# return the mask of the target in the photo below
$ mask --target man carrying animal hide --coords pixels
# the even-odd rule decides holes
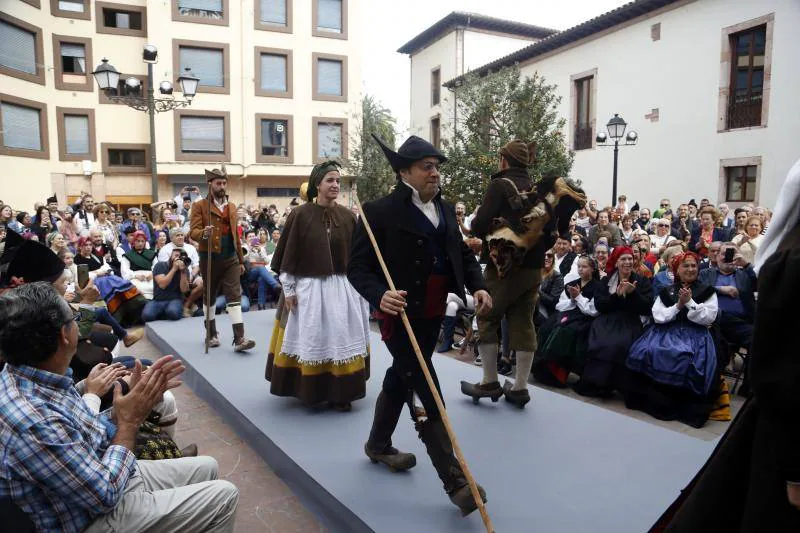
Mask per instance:
[[[483,364],[483,380],[476,384],[461,382],[461,391],[476,401],[484,396],[496,401],[504,394],[508,402],[522,408],[531,400],[527,384],[537,343],[533,320],[537,302],[545,251],[553,246],[559,228],[566,232],[571,214],[585,203],[583,192],[570,187],[562,178],[545,178],[535,187],[527,169],[534,162],[535,144],[530,145],[520,140],[512,140],[499,150],[499,172],[493,175],[481,206],[472,222],[471,229],[475,236],[484,240],[483,260],[487,262],[485,281],[494,302],[493,308],[478,319],[480,341],[479,351]],[[498,380],[497,363],[500,322],[505,317],[508,323],[509,349],[516,351],[516,368],[514,384],[507,380],[502,388]]]

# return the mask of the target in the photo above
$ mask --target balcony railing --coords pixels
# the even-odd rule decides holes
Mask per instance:
[[[727,113],[727,129],[741,128],[761,125],[762,99],[760,95],[743,100],[737,101],[732,99],[729,103]]]
[[[592,133],[592,128],[589,126],[584,126],[576,125],[574,131],[575,132],[574,139],[574,150],[591,149],[593,136]]]

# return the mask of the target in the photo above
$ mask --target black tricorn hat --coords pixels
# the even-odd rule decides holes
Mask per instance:
[[[630,209],[630,211],[639,211],[640,209],[639,203],[637,202],[633,204],[633,205]]]
[[[447,158],[437,149],[432,144],[417,136],[412,135],[404,142],[396,152],[391,149],[374,134],[373,138],[377,141],[389,162],[394,172],[399,172],[400,169],[407,168],[414,162],[429,157],[435,157],[441,162],[447,161]]]
[[[46,202],[47,204],[52,203],[57,203],[57,196],[55,193],[54,195],[48,198],[47,198]]]
[[[35,241],[26,240],[13,231],[9,231],[6,237],[4,254],[0,258],[0,269],[3,273],[3,282],[10,282],[12,277],[23,278],[26,283],[41,281],[55,282],[63,273],[66,266],[61,259],[45,245]]]

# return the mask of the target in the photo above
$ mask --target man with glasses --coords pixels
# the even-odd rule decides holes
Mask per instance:
[[[141,231],[145,234],[146,240],[150,248],[154,248],[155,244],[154,233],[149,225],[143,221],[141,209],[134,207],[128,209],[127,213],[128,217],[127,221],[123,223],[120,238],[121,243],[124,238],[125,229],[132,228],[136,231]]]
[[[144,373],[137,360],[126,395],[118,384],[113,384],[113,412],[96,413],[88,407],[73,384],[69,366],[78,346],[78,314],[72,310],[50,283],[36,281],[0,295],[0,349],[7,364],[0,374],[0,445],[5,456],[0,464],[0,498],[12,500],[31,519],[37,531],[70,533],[127,530],[232,532],[239,492],[230,482],[217,480],[217,462],[211,457],[192,457],[163,461],[138,461],[133,454],[139,428],[167,390],[180,386],[179,378],[185,367],[170,356],[162,357]]]
[[[671,206],[670,200],[665,198],[661,200],[659,209],[656,210],[653,214],[653,218],[662,218],[665,211],[670,210]]]

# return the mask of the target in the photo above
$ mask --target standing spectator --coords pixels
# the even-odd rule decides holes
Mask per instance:
[[[692,235],[689,245],[689,250],[695,253],[702,258],[707,257],[709,252],[709,246],[712,242],[725,240],[727,233],[725,229],[716,226],[717,212],[713,207],[704,207],[700,213],[700,225],[692,231]]]
[[[634,232],[633,222],[634,220],[632,215],[628,214],[622,216],[621,221],[621,226],[620,231],[622,238],[623,244],[628,246],[632,244],[633,240]]]
[[[664,198],[660,202],[660,206],[653,214],[653,218],[662,218],[665,212],[671,209],[671,203],[669,199]]]
[[[744,208],[738,208],[735,210],[734,221],[734,225],[733,230],[729,236],[731,241],[736,235],[738,235],[746,233],[746,226],[747,220],[749,216],[748,211]]]
[[[646,208],[641,209],[639,218],[636,220],[635,225],[637,228],[642,230],[646,232],[650,232],[651,218],[651,214],[650,209]]]
[[[64,237],[69,248],[74,252],[77,248],[77,243],[80,237],[80,232],[71,207],[68,207],[62,214],[62,218],[58,227],[59,231]]]
[[[183,318],[183,306],[184,294],[189,293],[189,272],[185,264],[181,259],[183,248],[173,248],[169,260],[165,262],[158,262],[153,268],[154,283],[153,290],[153,299],[147,302],[142,312],[142,321],[147,322],[165,319],[175,321]]]
[[[123,233],[126,228],[132,228],[136,231],[144,231],[149,247],[154,247],[155,241],[155,237],[153,229],[151,225],[143,220],[143,216],[142,212],[139,208],[134,207],[127,209],[128,221],[123,223],[122,228]]]
[[[724,229],[729,230],[735,225],[735,221],[733,217],[728,204],[726,203],[722,203],[718,205],[718,210],[722,218],[721,219],[720,224]]]
[[[762,219],[757,216],[751,216],[746,220],[745,233],[734,237],[731,242],[738,246],[740,252],[747,263],[753,263],[757,251],[764,237]]]
[[[149,300],[153,298],[154,293],[153,284],[153,274],[152,269],[156,261],[156,253],[152,250],[146,249],[146,239],[143,232],[138,231],[133,234],[133,248],[124,254],[121,260],[121,277],[131,282],[139,291],[143,296]]]
[[[601,232],[607,232],[612,236],[608,244],[612,247],[622,246],[622,239],[620,231],[617,226],[610,224],[610,219],[607,211],[601,211],[597,216],[597,225],[591,228],[588,235],[589,240],[592,246],[596,246]]]
[[[90,194],[83,194],[79,200],[72,206],[76,216],[79,232],[87,231],[94,225],[95,219],[94,211],[95,207],[94,197]]]
[[[628,214],[629,211],[627,203],[627,199],[626,195],[619,195],[617,204],[614,209],[621,214],[620,215]]]

